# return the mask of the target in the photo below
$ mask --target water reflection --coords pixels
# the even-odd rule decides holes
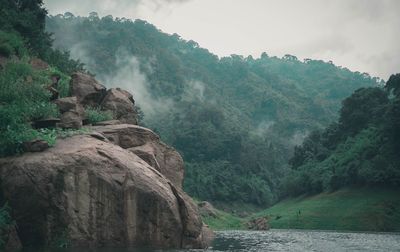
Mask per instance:
[[[188,252],[221,251],[244,252],[281,251],[377,251],[400,251],[400,234],[394,233],[355,233],[333,232],[310,231],[290,230],[273,230],[264,232],[242,231],[229,231],[217,232],[215,240],[211,248],[204,250],[161,250],[139,249],[121,249],[115,248],[90,250],[82,249],[42,250],[39,252],[159,252],[163,251],[174,252]],[[39,251],[25,250],[22,252],[37,252]]]

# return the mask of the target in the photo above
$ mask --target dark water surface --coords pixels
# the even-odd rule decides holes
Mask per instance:
[[[224,231],[216,233],[216,238],[211,248],[203,250],[157,250],[135,249],[108,249],[90,250],[95,252],[159,252],[163,251],[174,252],[188,252],[217,251],[236,251],[240,252],[279,251],[349,251],[400,251],[400,234],[396,233],[361,233],[339,232],[311,231],[289,230],[273,230],[264,232],[242,231]],[[64,252],[85,252],[89,250],[57,250]]]

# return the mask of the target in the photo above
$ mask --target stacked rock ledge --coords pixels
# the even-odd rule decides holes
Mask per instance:
[[[184,174],[184,167],[182,158],[176,150],[161,142],[160,138],[152,131],[137,125],[133,96],[122,89],[107,89],[90,76],[82,73],[77,73],[72,76],[71,85],[71,96],[54,101],[59,109],[61,116],[58,127],[79,129],[84,119],[84,107],[91,106],[111,111],[116,115],[115,120],[89,127],[92,132],[63,139],[58,139],[54,147],[46,148],[35,142],[29,147],[36,152],[26,153],[19,156],[0,159],[0,190],[12,209],[12,215],[15,220],[17,237],[24,247],[44,247],[54,245],[62,238],[69,247],[141,247],[164,248],[204,248],[208,246],[213,236],[212,232],[202,223],[197,206],[190,197],[183,192],[182,185]]]

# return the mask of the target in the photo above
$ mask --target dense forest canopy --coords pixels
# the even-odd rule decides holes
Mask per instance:
[[[326,190],[335,190],[339,188],[351,186],[369,186],[400,187],[400,181],[400,74],[391,76],[385,88],[378,87],[362,88],[357,90],[349,97],[344,99],[338,122],[333,123],[325,129],[311,133],[301,146],[296,147],[294,156],[290,161],[292,169],[285,179],[284,186],[284,192],[288,195],[299,195],[305,193],[316,193]]]
[[[154,26],[142,20],[133,20],[108,16],[100,18],[95,12],[86,17],[79,17],[66,12],[64,15],[50,16],[47,20],[47,31],[54,34],[55,47],[62,50],[70,50],[72,56],[83,61],[88,69],[107,85],[121,86],[131,91],[145,115],[143,123],[161,134],[164,140],[175,147],[183,154],[186,165],[185,189],[194,197],[216,201],[239,201],[265,205],[273,203],[279,196],[280,181],[288,168],[288,158],[292,155],[294,146],[300,144],[305,136],[311,131],[325,127],[338,118],[337,114],[342,100],[358,88],[382,85],[381,80],[337,66],[330,62],[308,59],[301,61],[289,54],[282,58],[271,57],[264,53],[257,59],[235,55],[219,58],[193,41],[186,41],[175,34],[171,35],[163,33]]]

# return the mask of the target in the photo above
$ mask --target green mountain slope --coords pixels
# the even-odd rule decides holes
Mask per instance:
[[[287,54],[284,58],[270,57],[265,53],[258,59],[234,55],[220,59],[193,41],[185,41],[176,34],[170,35],[163,33],[151,24],[141,20],[132,21],[109,16],[100,18],[94,12],[88,17],[76,17],[68,13],[47,18],[47,31],[54,33],[55,47],[70,50],[72,56],[83,61],[89,70],[107,85],[123,86],[132,92],[145,115],[144,123],[161,134],[164,140],[175,147],[183,154],[186,164],[185,189],[192,195],[202,199],[218,201],[240,201],[263,205],[268,205],[276,201],[279,195],[280,180],[288,167],[287,162],[295,145],[300,143],[308,132],[324,127],[336,119],[341,101],[359,87],[379,85],[381,80],[359,73],[355,73],[332,64],[314,60],[299,61],[296,57]]]
[[[400,203],[399,190],[372,188],[365,188],[363,189],[344,189],[331,193],[324,193],[308,197],[300,197],[285,200],[262,212],[256,214],[256,216],[269,216],[270,222],[272,228],[335,230],[364,231],[385,231],[400,232]]]
[[[316,193],[324,191],[330,191],[349,186],[378,186],[385,187],[389,186],[399,188],[400,184],[400,80],[400,74],[391,76],[385,88],[364,88],[357,90],[349,97],[344,100],[338,122],[332,124],[323,131],[315,131],[307,137],[301,146],[296,147],[294,156],[291,160],[292,168],[284,180],[283,187],[285,195],[297,195],[305,193]]]
[[[400,232],[400,203],[399,190],[395,189],[371,188],[345,188],[335,192],[318,194],[311,196],[301,196],[292,198],[288,198],[279,202],[271,207],[245,218],[241,218],[231,214],[220,211],[217,211],[216,217],[207,216],[202,219],[214,230],[247,229],[246,223],[252,218],[267,217],[271,228],[280,229],[299,229],[322,230],[361,231]]]

